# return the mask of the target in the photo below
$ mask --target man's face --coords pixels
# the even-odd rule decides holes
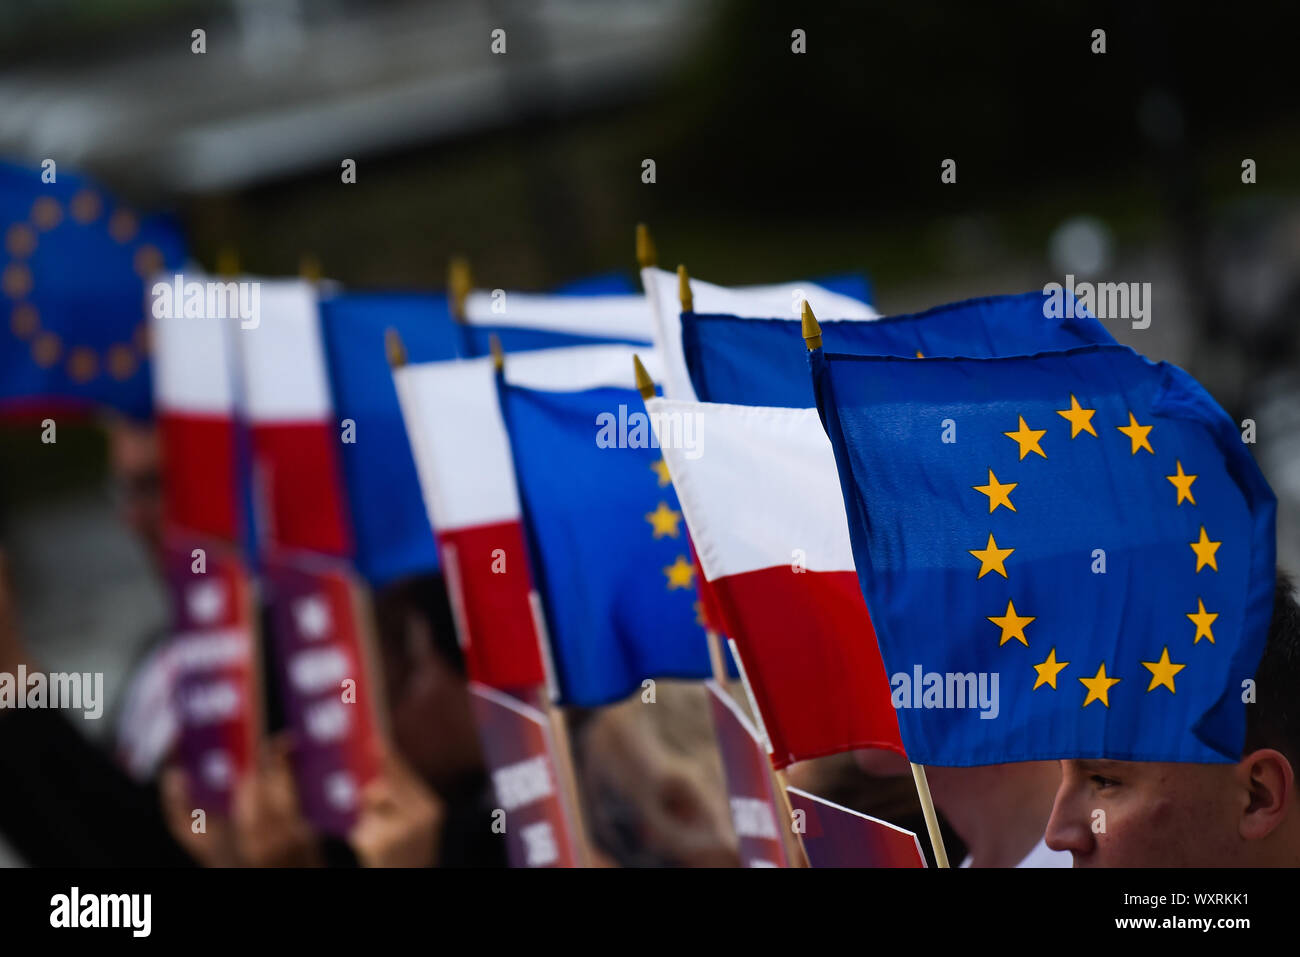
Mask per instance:
[[[1063,760],[1060,785],[1046,832],[1046,842],[1051,849],[1072,852],[1075,867],[1218,866],[1247,863],[1242,856],[1248,851],[1239,829],[1240,819],[1250,800],[1249,789],[1242,784],[1237,765],[1154,763],[1092,760]]]

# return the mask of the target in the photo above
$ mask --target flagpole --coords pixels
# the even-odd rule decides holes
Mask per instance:
[[[949,868],[950,866],[928,782],[924,766],[909,761],[919,802],[920,802],[936,862],[938,868]],[[821,330],[809,303],[805,299],[802,306],[801,327],[807,350],[810,352],[824,348]]]
[[[218,253],[216,271],[221,278],[232,279],[237,277],[240,271],[240,263],[237,248],[228,245],[221,248]]]
[[[705,632],[713,679],[724,692],[730,695],[729,679],[719,634],[710,627],[706,627]],[[770,743],[764,730],[762,735],[764,748],[768,754],[769,782],[775,793],[779,811],[783,811],[787,822],[793,823],[793,810],[789,800],[784,772],[773,767],[770,760],[771,752]],[[644,402],[655,397],[654,383],[638,356],[633,356],[636,386]],[[790,859],[800,862],[796,866],[811,867],[802,839],[790,828],[791,840],[781,839]],[[762,719],[742,664],[733,644],[733,653],[750,708],[761,726]],[[690,292],[684,265],[678,267],[680,288],[685,290],[684,309],[689,310]],[[789,853],[792,844],[796,853]]]
[[[472,288],[472,279],[469,262],[465,257],[457,256],[450,259],[448,269],[448,296],[451,315],[457,322],[465,322],[465,307],[467,298]]]
[[[300,277],[313,285],[318,285],[322,277],[322,268],[319,259],[310,253],[305,253],[300,256],[299,269]]]
[[[639,267],[643,270],[657,265],[657,250],[646,223],[638,223],[636,227],[636,256]]]
[[[740,678],[750,709],[758,721],[759,729],[763,739],[763,745],[768,755],[768,769],[782,810],[785,816],[790,837],[787,848],[792,844],[797,853],[791,856],[799,862],[795,866],[810,868],[811,863],[802,840],[802,835],[793,830],[794,815],[788,792],[789,787],[785,770],[776,768],[771,762],[772,752],[771,741],[766,729],[766,723],[763,718],[736,643],[731,639],[730,645]]]
[[[657,249],[647,226],[643,223],[636,226],[636,251],[643,291],[651,316],[656,347],[662,348],[665,338],[665,333],[660,308],[657,282],[652,274],[658,265]]]
[[[693,294],[690,286],[689,275],[685,265],[679,264],[677,270],[679,299],[682,312],[693,312]]]
[[[928,783],[925,766],[909,761],[918,796],[921,803],[927,829],[935,856],[938,868],[949,868],[950,866]]]

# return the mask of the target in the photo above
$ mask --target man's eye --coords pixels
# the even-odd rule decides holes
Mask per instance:
[[[1090,779],[1098,789],[1103,789],[1116,786],[1120,783],[1116,781],[1097,774],[1093,774]]]

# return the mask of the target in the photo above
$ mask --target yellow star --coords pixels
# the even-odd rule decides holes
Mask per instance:
[[[1162,652],[1161,659],[1157,662],[1142,662],[1142,665],[1152,672],[1152,677],[1147,690],[1149,692],[1162,685],[1168,688],[1172,693],[1176,693],[1173,677],[1187,665],[1183,664],[1175,664],[1170,661],[1167,646]]]
[[[1096,675],[1090,678],[1081,678],[1077,679],[1089,690],[1082,707],[1087,707],[1093,700],[1100,700],[1105,707],[1109,708],[1108,695],[1108,689],[1122,679],[1108,677],[1105,672],[1104,661],[1100,666]]]
[[[1205,637],[1213,644],[1215,640],[1212,631],[1212,625],[1219,615],[1215,613],[1206,612],[1202,599],[1198,598],[1198,613],[1188,613],[1187,617],[1196,625],[1196,633],[1194,639],[1194,644],[1199,643],[1200,638]]]
[[[1016,509],[1009,499],[1009,493],[1017,487],[1018,483],[1001,484],[990,468],[988,472],[988,484],[980,486],[971,487],[989,497],[989,512],[992,513],[999,505],[1003,505],[1015,513]]]
[[[1081,432],[1086,431],[1096,438],[1097,434],[1090,420],[1095,413],[1095,409],[1085,409],[1081,408],[1075,396],[1071,393],[1070,400],[1070,408],[1066,410],[1056,410],[1058,414],[1071,423],[1071,439],[1075,438]]]
[[[1207,565],[1217,572],[1216,552],[1222,543],[1209,540],[1203,525],[1200,530],[1200,537],[1198,541],[1189,543],[1197,557],[1196,571],[1198,572]]]
[[[665,461],[661,458],[655,462],[650,467],[656,473],[658,480],[658,486],[663,487],[670,485],[670,475]]]
[[[693,580],[694,568],[692,564],[688,562],[684,556],[679,555],[671,566],[665,566],[663,570],[667,578],[667,586],[668,590],[691,587]]]
[[[1191,486],[1198,476],[1184,474],[1180,461],[1176,461],[1176,475],[1165,476],[1175,487],[1177,491],[1177,498],[1176,505],[1181,505],[1185,498],[1196,506],[1196,502],[1191,492]]]
[[[1153,426],[1140,426],[1130,410],[1129,417],[1129,425],[1115,427],[1130,438],[1132,447],[1131,454],[1135,455],[1140,448],[1145,448],[1149,453],[1154,454],[1148,439],[1148,435]]]
[[[916,359],[917,358],[924,358],[923,353],[918,349],[915,354]]]
[[[653,525],[653,538],[657,540],[667,535],[676,538],[679,534],[678,525],[682,517],[682,513],[670,508],[666,502],[660,501],[655,511],[645,514],[645,519]]]
[[[1027,647],[1028,643],[1024,633],[1024,627],[1036,620],[1035,616],[1021,616],[1017,613],[1011,600],[1009,600],[1005,616],[988,616],[988,620],[1001,628],[1002,632],[999,646],[1004,645],[1010,638],[1015,638]]]
[[[991,532],[984,550],[969,550],[969,553],[981,561],[981,567],[977,578],[981,578],[990,571],[996,571],[1005,578],[1007,577],[1003,561],[1013,552],[1014,548],[1001,549],[997,545]]]
[[[1045,684],[1050,685],[1054,690],[1057,688],[1056,679],[1060,671],[1068,666],[1071,662],[1057,662],[1055,655],[1055,648],[1053,648],[1044,662],[1033,666],[1038,676],[1032,691]]]
[[[1039,445],[1039,441],[1045,434],[1047,430],[1030,430],[1023,416],[1019,416],[1019,429],[1015,432],[1004,432],[1003,434],[1017,442],[1019,446],[1019,459],[1023,460],[1030,451],[1035,452],[1044,458],[1047,458]]]

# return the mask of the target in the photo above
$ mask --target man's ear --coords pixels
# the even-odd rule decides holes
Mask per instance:
[[[1246,791],[1249,800],[1239,821],[1239,833],[1245,840],[1262,840],[1281,824],[1289,812],[1295,813],[1295,776],[1289,760],[1279,751],[1269,748],[1263,748],[1244,756],[1235,768],[1238,781]]]

